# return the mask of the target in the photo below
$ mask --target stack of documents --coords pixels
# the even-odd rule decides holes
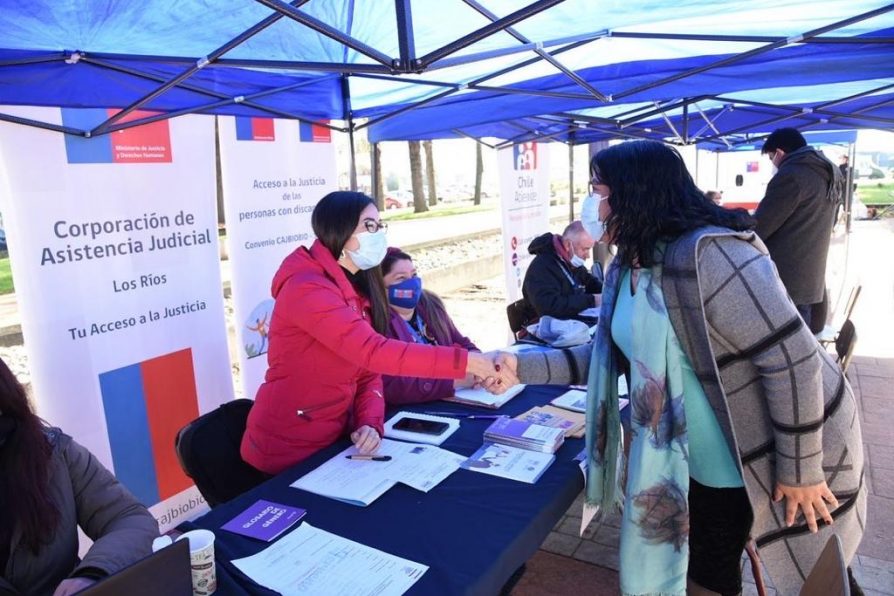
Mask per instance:
[[[554,428],[561,428],[564,432],[566,437],[580,438],[584,436],[585,426],[585,421],[584,414],[570,411],[549,405],[535,407],[515,417],[516,419],[531,423]]]
[[[564,442],[565,433],[563,428],[553,428],[520,420],[503,417],[498,419],[488,427],[484,434],[485,442],[493,442],[524,449],[546,453],[555,453]]]

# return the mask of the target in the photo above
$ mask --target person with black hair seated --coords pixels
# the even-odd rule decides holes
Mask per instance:
[[[390,247],[381,265],[384,281],[386,285],[390,307],[389,327],[386,334],[390,337],[401,341],[432,345],[457,346],[475,352],[480,351],[470,339],[460,333],[449,316],[441,299],[434,293],[424,289],[410,255],[397,248]],[[407,375],[383,375],[385,402],[392,405],[432,401],[453,395],[455,388],[472,386],[475,380],[470,376],[455,380],[439,379]]]
[[[159,535],[157,522],[148,511],[89,451],[59,429],[49,427],[33,413],[24,389],[4,362],[0,360],[0,511],[0,595],[16,594],[65,596],[79,592],[100,579],[117,572],[151,553],[152,540]],[[94,542],[82,560],[78,558],[78,526]]]

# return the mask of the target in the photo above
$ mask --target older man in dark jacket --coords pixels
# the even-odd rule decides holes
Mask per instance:
[[[529,244],[528,251],[535,256],[526,272],[522,288],[525,301],[535,310],[538,316],[550,316],[560,319],[578,318],[580,312],[601,304],[601,282],[588,272],[584,263],[595,243],[578,220],[568,225],[561,236],[549,232],[537,237]]]
[[[811,313],[816,305],[823,301],[826,265],[835,211],[841,195],[841,177],[839,169],[820,152],[808,146],[803,136],[794,128],[782,128],[775,131],[767,138],[761,154],[767,154],[778,170],[767,186],[766,193],[754,214],[757,221],[756,231],[766,245],[786,289],[805,321],[812,330],[821,329],[824,321],[811,322]]]

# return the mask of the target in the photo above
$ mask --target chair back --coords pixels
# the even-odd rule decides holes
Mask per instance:
[[[837,535],[832,534],[821,554],[808,576],[800,592],[800,596],[850,596],[851,592],[841,540]]]
[[[508,305],[506,309],[509,325],[512,332],[516,339],[523,337],[526,333],[519,333],[524,331],[527,325],[532,324],[537,321],[539,317],[533,309],[524,298],[523,298]]]
[[[851,316],[858,298],[861,292],[861,285],[855,285],[852,289],[847,302],[844,314],[844,320],[850,320]]]
[[[849,319],[844,322],[835,341],[835,346],[838,362],[843,372],[846,372],[852,357],[857,339],[857,334],[853,322]]]
[[[175,448],[181,468],[194,482],[209,506],[213,507],[234,498],[265,480],[267,475],[244,462],[240,454],[240,446],[253,400],[239,399],[227,403],[189,423],[179,431],[175,440]]]

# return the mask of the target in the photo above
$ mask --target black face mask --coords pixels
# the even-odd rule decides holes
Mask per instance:
[[[17,421],[9,416],[4,416],[0,415],[0,447],[1,449],[17,428]]]

